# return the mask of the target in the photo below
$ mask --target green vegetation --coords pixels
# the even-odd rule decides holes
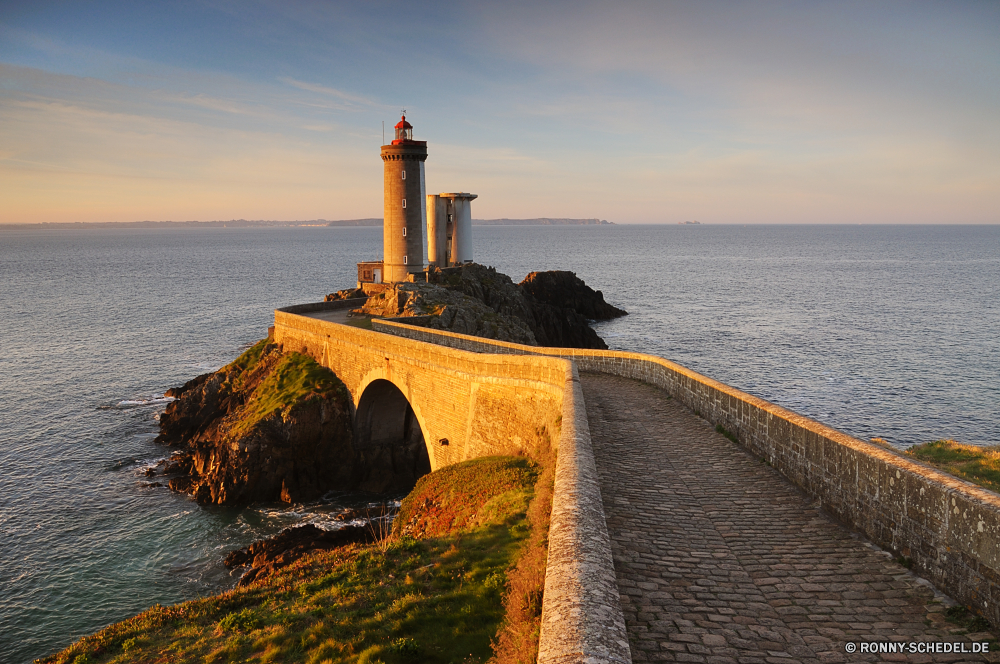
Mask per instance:
[[[369,317],[359,317],[347,320],[347,325],[367,330],[373,330],[372,319]]]
[[[966,607],[959,605],[954,605],[945,610],[946,619],[950,622],[963,628],[969,633],[983,632],[990,629],[990,624],[986,619],[973,613]]]
[[[422,478],[406,500],[388,544],[355,545],[309,554],[257,584],[171,607],[157,606],[133,618],[108,627],[44,661],[50,664],[152,662],[303,662],[307,664],[445,662],[457,663],[535,661],[542,584],[553,462],[541,467],[523,457],[491,457],[457,464]],[[407,523],[420,525],[423,535],[420,540],[404,535]],[[525,642],[529,652],[516,653]]]
[[[346,388],[331,370],[318,364],[315,360],[303,354],[292,352],[283,355],[269,375],[256,389],[253,402],[249,404],[251,411],[256,417],[248,420],[252,425],[254,419],[261,419],[277,409],[286,409],[295,404],[316,397],[326,397],[338,392],[347,397]]]
[[[282,354],[279,347],[265,339],[251,347],[223,370],[226,374],[226,384],[231,390],[247,392],[245,412],[240,415],[233,432],[245,431],[277,410],[286,411],[296,405],[314,398],[328,398],[339,392],[341,397],[348,398],[346,388],[333,372],[308,356],[294,352]]]
[[[426,536],[442,536],[455,529],[462,529],[504,520],[504,514],[525,513],[539,472],[538,467],[523,457],[489,457],[447,467],[420,479],[412,491],[402,502],[399,514],[394,524],[394,533],[411,532]],[[488,472],[482,472],[488,466]]]
[[[225,371],[238,374],[250,371],[258,364],[262,357],[276,346],[265,338],[252,346],[238,357],[238,358],[225,367]]]
[[[951,440],[939,440],[914,446],[905,451],[907,455],[928,463],[939,469],[993,491],[1000,492],[1000,446],[984,447],[964,444]]]
[[[720,424],[716,424],[715,431],[721,434],[732,442],[739,443],[739,442],[735,435],[727,429]]]

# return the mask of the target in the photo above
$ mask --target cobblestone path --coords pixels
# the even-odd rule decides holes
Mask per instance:
[[[846,654],[846,644],[873,641],[971,641],[946,620],[932,590],[891,559],[820,512],[801,491],[661,391],[643,383],[601,374],[582,374],[582,383],[633,661],[743,662],[998,661],[995,655]]]

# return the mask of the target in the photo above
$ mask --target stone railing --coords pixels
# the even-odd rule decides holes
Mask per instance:
[[[323,311],[329,311],[356,308],[362,306],[367,302],[367,298],[362,297],[360,298],[354,298],[324,302],[309,303],[289,306],[276,310],[285,313],[296,314],[301,315]]]
[[[617,584],[585,406],[577,370],[574,365],[563,402],[563,418],[557,458],[549,536],[538,659],[539,664],[593,663],[632,663]]]
[[[757,457],[771,464],[791,481],[821,502],[826,510],[896,556],[912,559],[913,569],[959,601],[985,616],[994,625],[1000,625],[1000,496],[889,450],[847,435],[825,425],[711,379],[659,357],[627,352],[532,347],[374,320],[373,330],[481,353],[554,355],[574,360],[579,370],[617,375],[656,385],[711,423],[724,429]]]

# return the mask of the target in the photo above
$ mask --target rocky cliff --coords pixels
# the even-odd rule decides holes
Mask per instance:
[[[589,325],[589,321],[615,318],[628,313],[605,302],[602,293],[590,288],[571,271],[532,272],[520,285],[493,268],[474,263],[429,273],[429,283],[402,283],[393,285],[383,293],[371,296],[362,309],[365,313],[385,317],[431,317],[426,320],[427,327],[518,343],[540,346],[606,349],[607,345]]]
[[[172,489],[192,494],[199,503],[236,504],[263,501],[299,501],[315,498],[332,488],[346,487],[356,478],[349,394],[334,374],[302,354],[281,352],[280,347],[263,340],[220,371],[202,375],[166,393],[175,399],[161,416],[159,442],[179,450],[166,470]]]
[[[626,315],[627,312],[605,302],[602,291],[596,291],[587,286],[583,280],[577,277],[575,273],[568,271],[543,271],[530,273],[519,285],[520,290],[527,296],[541,303],[571,310],[587,319],[594,320],[608,320]]]

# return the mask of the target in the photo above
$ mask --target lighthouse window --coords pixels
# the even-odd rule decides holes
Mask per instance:
[[[408,262],[408,257],[404,255],[403,258],[403,262],[405,266]]]
[[[407,229],[405,227],[402,229],[402,233],[403,237],[406,237],[407,233]]]
[[[402,180],[405,180],[406,178],[406,173],[404,169],[402,172]]]
[[[405,208],[406,208],[406,199],[402,199],[402,207]]]

